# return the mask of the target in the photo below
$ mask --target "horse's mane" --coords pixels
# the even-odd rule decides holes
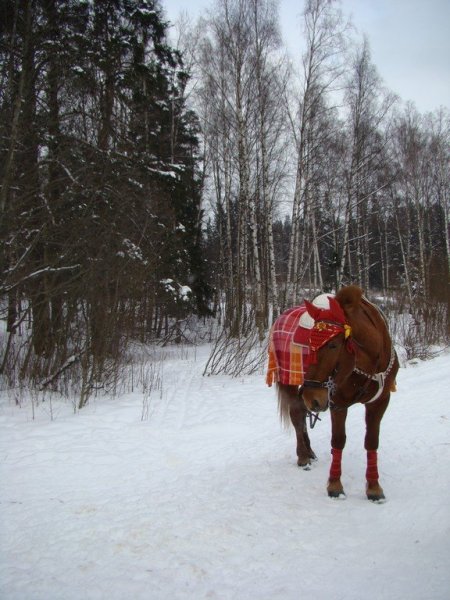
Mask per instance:
[[[351,285],[341,289],[336,295],[336,299],[344,310],[347,316],[351,316],[357,308],[365,307],[369,309],[375,319],[381,319],[386,328],[388,325],[386,317],[378,306],[369,301],[364,295],[363,291],[359,286]]]
[[[351,285],[340,289],[336,295],[336,299],[343,308],[345,312],[351,312],[355,308],[360,305],[363,295],[363,290],[359,286]]]
[[[342,288],[336,295],[336,299],[342,307],[349,323],[352,327],[354,338],[360,349],[359,360],[365,361],[363,355],[367,353],[367,358],[370,356],[379,358],[381,354],[383,363],[389,360],[390,343],[390,338],[386,320],[384,316],[378,307],[365,298],[363,291],[359,286],[353,285]]]

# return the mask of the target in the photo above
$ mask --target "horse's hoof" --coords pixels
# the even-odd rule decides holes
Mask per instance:
[[[386,498],[384,494],[383,489],[380,484],[376,481],[368,481],[366,484],[366,493],[367,499],[378,504],[383,504],[383,502],[386,502]]]
[[[372,503],[382,504],[386,502],[385,494],[382,492],[377,494],[375,493],[367,493],[367,497],[369,501],[374,502]]]
[[[381,504],[385,502],[386,500],[382,487],[376,482],[372,482],[366,486],[366,494],[368,499],[372,502]]]
[[[346,499],[346,495],[344,491],[335,491],[329,490],[328,493],[328,497],[334,499]]]
[[[299,458],[297,461],[297,465],[304,470],[307,471],[311,470],[311,464],[309,459],[307,460],[303,460]]]
[[[329,498],[340,499],[345,499],[346,495],[341,482],[340,479],[334,479],[328,481],[327,486],[327,490]]]

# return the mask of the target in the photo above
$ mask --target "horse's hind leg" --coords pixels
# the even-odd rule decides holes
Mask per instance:
[[[297,444],[296,448],[297,458],[297,464],[302,467],[306,468],[311,464],[311,460],[316,458],[316,457],[311,447],[306,424],[306,408],[302,399],[299,395],[297,387],[279,384],[278,388],[280,413],[282,420],[285,421],[289,418],[296,431]]]
[[[301,398],[297,396],[296,400],[290,404],[290,417],[296,431],[297,443],[296,451],[297,453],[297,464],[302,467],[306,467],[310,465],[312,460],[317,457],[311,448],[309,437],[307,432],[306,415],[306,408]]]
[[[309,455],[312,460],[316,460],[317,458],[314,452],[311,447],[306,420],[307,411],[303,401],[301,401],[304,410],[303,419],[303,437],[305,445],[308,451]]]

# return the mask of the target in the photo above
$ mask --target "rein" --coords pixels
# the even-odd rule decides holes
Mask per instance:
[[[307,410],[306,413],[309,418],[310,425],[310,429],[313,429],[315,425],[318,420],[321,421],[320,416],[319,418],[319,413],[315,413],[311,411]]]

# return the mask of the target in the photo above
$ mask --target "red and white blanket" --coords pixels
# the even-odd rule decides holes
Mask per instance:
[[[273,382],[291,385],[301,385],[304,379],[304,375],[308,368],[312,357],[309,344],[311,329],[303,327],[299,324],[300,317],[307,311],[305,305],[301,305],[288,310],[278,317],[271,329],[269,343],[269,358],[266,382],[270,387]]]

